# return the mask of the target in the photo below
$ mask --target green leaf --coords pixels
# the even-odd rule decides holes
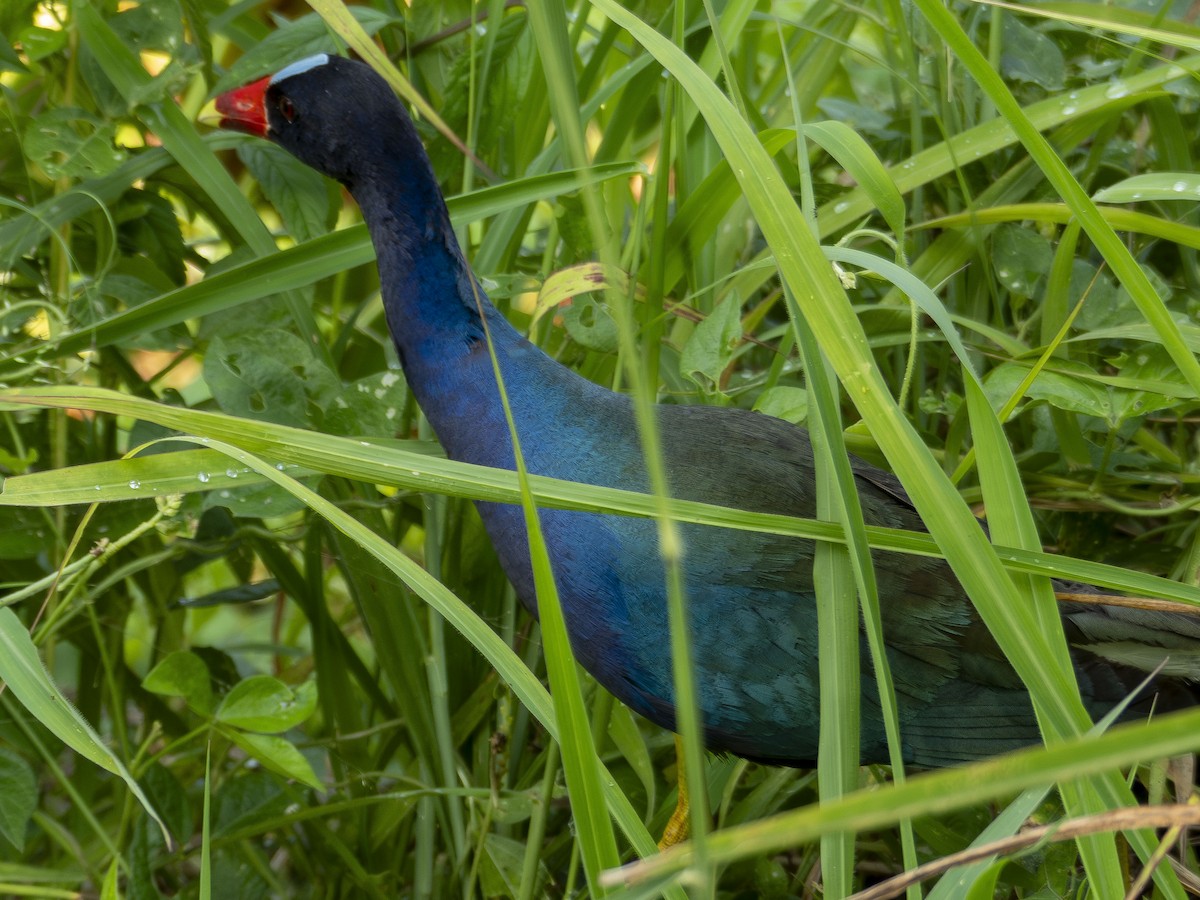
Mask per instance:
[[[741,307],[737,297],[732,295],[722,302],[697,325],[682,349],[679,365],[680,374],[694,382],[705,391],[713,391],[719,388],[722,375],[742,340]]]
[[[1019,297],[1033,297],[1042,279],[1049,271],[1053,256],[1053,251],[1048,240],[1031,228],[1014,225],[1006,225],[996,230],[993,242],[993,264],[996,277],[1010,291]]]
[[[17,34],[17,38],[20,43],[25,54],[31,62],[36,62],[61,51],[66,44],[67,38],[67,32],[63,29],[53,29],[32,25],[21,29]]]
[[[1015,15],[1006,12],[1002,14],[1003,50],[1001,58],[1001,68],[1004,75],[1011,80],[1031,82],[1047,90],[1060,90],[1063,85],[1066,67],[1062,52],[1055,41],[1026,25]]]
[[[505,896],[512,898],[518,897],[525,849],[523,844],[515,840],[493,833],[488,833],[484,840],[484,848],[485,852],[480,869],[480,880],[484,895],[488,897]],[[538,884],[544,884],[548,873],[543,862],[538,864]]]
[[[282,788],[278,780],[261,771],[251,771],[221,783],[216,793],[216,816],[213,824],[216,835],[225,836],[243,829],[254,829],[259,822],[282,815],[290,800],[289,792]]]
[[[137,782],[89,724],[62,694],[48,676],[27,630],[10,608],[0,608],[0,678],[30,713],[48,730],[82,756],[124,780],[129,790],[163,831],[164,841],[171,842],[165,825],[149,802]]]
[[[616,352],[618,345],[617,326],[607,308],[591,294],[584,294],[575,297],[561,312],[565,328],[572,339],[588,349],[609,353]]]
[[[216,711],[215,719],[224,724],[251,731],[267,733],[281,733],[302,723],[314,712],[317,701],[316,682],[306,682],[293,689],[272,676],[256,675],[245,679],[234,686]]]
[[[321,429],[328,433],[343,435],[367,435],[392,436],[395,432],[408,395],[407,385],[401,371],[388,369],[365,377],[347,386],[330,406],[325,406],[321,420]]]
[[[276,330],[243,335],[227,340],[217,337],[212,340],[204,361],[204,377],[220,407],[229,414],[299,427],[308,425],[308,396],[306,380],[296,370],[296,364],[311,361],[311,354],[304,342],[289,332]],[[291,353],[296,363],[290,364],[278,355],[281,351]]]
[[[296,747],[283,738],[267,734],[254,734],[232,729],[224,729],[226,736],[249,755],[260,762],[269,769],[286,778],[292,779],[317,790],[324,790],[323,786],[309,763]]]
[[[24,143],[27,156],[39,165],[51,179],[101,177],[114,171],[125,160],[125,154],[114,147],[116,124],[106,122],[80,109],[58,108],[42,113],[26,129]]]
[[[776,386],[765,391],[756,399],[753,410],[796,424],[804,424],[808,413],[808,391],[804,388],[789,386]]]
[[[646,742],[632,714],[624,704],[617,701],[613,703],[608,725],[608,734],[641,783],[647,795],[647,807],[653,809],[655,802],[655,771]]]
[[[6,747],[0,747],[0,833],[19,851],[23,851],[26,832],[37,803],[37,783],[34,771],[22,757]]]
[[[278,146],[262,141],[247,141],[239,146],[237,154],[253,175],[264,193],[278,211],[287,230],[299,243],[329,232],[335,212],[331,201],[330,182],[313,169],[301,163],[292,155]],[[334,195],[340,202],[340,192]]]
[[[16,510],[14,515],[5,514],[0,520],[0,559],[23,559],[32,557],[44,550],[48,537],[45,521],[25,510]],[[6,479],[5,486],[12,479]]]
[[[210,673],[206,665],[200,657],[189,651],[175,651],[168,655],[147,674],[142,683],[143,688],[156,694],[182,697],[192,710],[205,715],[212,714],[213,696]]]

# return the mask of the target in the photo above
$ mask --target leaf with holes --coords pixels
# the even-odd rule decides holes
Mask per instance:
[[[41,113],[25,131],[25,150],[30,160],[35,161],[51,179],[101,177],[114,171],[125,160],[125,154],[114,146],[116,123],[105,122],[81,109],[61,108]]]

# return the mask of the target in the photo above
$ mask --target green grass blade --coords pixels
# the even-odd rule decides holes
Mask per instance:
[[[856,132],[843,122],[828,121],[804,124],[804,136],[824,148],[857,182],[892,230],[898,241],[903,242],[906,228],[906,209],[902,195],[885,167],[868,143]]]
[[[289,472],[317,471],[414,490],[503,502],[521,502],[514,472],[489,469],[432,456],[424,444],[419,452],[220,414],[165,405],[97,388],[27,388],[0,390],[0,407],[75,408],[135,417],[181,431],[228,442],[246,450],[295,467]],[[130,474],[138,481],[140,459],[86,465],[5,479],[0,505],[48,505],[117,501],[148,497],[165,492],[152,480],[143,481],[136,489],[129,486]],[[1161,598],[1200,607],[1200,588],[1107,564],[1014,548],[994,547],[997,554],[1012,571],[1075,580],[1139,596]],[[837,525],[791,517],[749,512],[689,501],[670,500],[670,512],[678,521],[823,540],[843,540]],[[531,476],[531,487],[539,505],[652,517],[658,509],[656,500],[644,494]],[[931,556],[943,556],[931,535],[868,525],[866,532],[872,548]],[[201,470],[215,477],[224,467],[207,463],[192,469],[191,458],[174,468],[160,469],[178,454],[171,454],[145,471],[171,488],[205,490],[207,485],[196,477]]]
[[[1149,723],[1118,726],[1104,735],[1075,738],[1051,748],[1033,748],[972,765],[920,774],[901,784],[861,790],[833,804],[803,808],[715,833],[709,840],[713,862],[725,864],[802,845],[831,830],[868,830],[888,827],[902,818],[937,814],[1073,778],[1104,773],[1142,761],[1190,752],[1200,746],[1200,709],[1162,716]],[[633,883],[682,871],[691,863],[689,846],[684,845],[605,875],[611,884]]]
[[[11,609],[0,608],[0,679],[37,721],[80,755],[123,780],[132,794],[162,831],[164,841],[170,847],[171,837],[164,822],[131,774],[74,706],[70,703],[50,678],[40,658],[28,631]]]

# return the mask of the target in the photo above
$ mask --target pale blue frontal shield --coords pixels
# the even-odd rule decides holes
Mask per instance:
[[[328,63],[330,58],[328,54],[320,53],[305,58],[290,64],[277,72],[271,79],[269,83],[272,85]]]

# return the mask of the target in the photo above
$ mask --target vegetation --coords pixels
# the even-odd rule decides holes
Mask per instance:
[[[1197,32],[1185,3],[1074,4],[701,2],[390,3],[224,4],[216,0],[7,0],[0,9],[0,197],[0,681],[0,894],[52,897],[544,897],[599,893],[608,884],[634,895],[839,896],[1035,822],[1083,819],[1085,835],[959,869],[928,896],[1121,897],[1160,843],[1179,864],[1156,866],[1154,892],[1177,898],[1198,869],[1190,849],[1104,811],[1191,793],[1191,781],[1163,761],[1200,745],[1200,712],[1183,713],[1088,736],[1047,574],[1130,594],[1200,605],[1200,473],[1197,469],[1200,326]],[[830,580],[822,638],[828,710],[857,695],[857,624],[877,622],[866,551],[944,553],[1033,694],[1051,747],[960,770],[920,775],[857,765],[857,723],[831,714],[820,773],[706,759],[714,830],[613,880],[600,870],[649,855],[673,804],[674,744],[569,666],[544,671],[566,648],[519,609],[469,499],[522,500],[515,476],[446,462],[406,391],[384,324],[368,237],[342,192],[267,143],[215,130],[207,99],[310,53],[349,48],[370,55],[419,100],[421,126],[467,253],[494,300],[542,346],[591,378],[649,399],[752,407],[820,430],[831,463],[848,448],[896,470],[922,511],[933,537],[865,529],[841,511],[853,487],[827,467],[828,523],[776,519],[534,479],[536,501],[823,537]],[[988,516],[995,548],[967,522],[968,506]]]

